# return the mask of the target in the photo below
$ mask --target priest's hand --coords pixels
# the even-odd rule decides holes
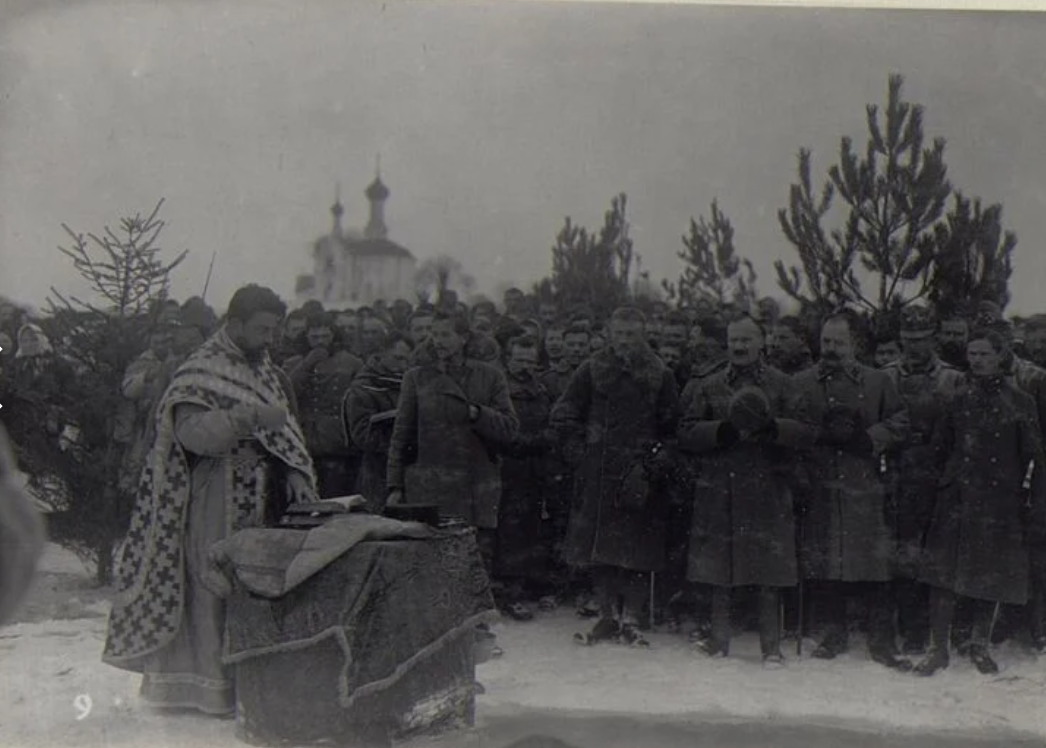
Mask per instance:
[[[263,406],[257,406],[256,412],[257,424],[261,427],[270,430],[277,431],[282,429],[287,422],[288,416],[287,412],[282,408],[275,406]]]
[[[394,489],[389,492],[386,502],[388,506],[396,506],[404,503],[404,492],[400,489]]]
[[[317,498],[313,494],[307,478],[299,472],[291,472],[287,479],[288,503],[291,504],[308,503],[313,501]]]
[[[229,416],[237,433],[241,435],[248,435],[253,432],[256,424],[256,407],[244,404],[237,404],[228,411]]]

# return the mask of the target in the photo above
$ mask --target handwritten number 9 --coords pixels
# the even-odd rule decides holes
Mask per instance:
[[[74,706],[78,713],[76,719],[80,721],[88,717],[92,710],[93,704],[91,697],[87,694],[79,694],[74,700]]]

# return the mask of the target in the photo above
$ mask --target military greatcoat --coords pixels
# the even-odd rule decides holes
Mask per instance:
[[[970,597],[1020,605],[1027,601],[1029,586],[1029,540],[1041,538],[1046,519],[1046,483],[1043,470],[1044,458],[1037,413],[1032,397],[998,377],[993,380],[971,380],[946,411],[935,432],[933,446],[944,467],[940,481],[940,491],[927,538],[926,559],[920,580]],[[1028,491],[1022,486],[1031,460],[1036,466]]]
[[[895,574],[910,578],[918,574],[923,543],[936,500],[938,477],[932,444],[932,437],[937,423],[944,414],[949,402],[962,388],[965,377],[963,373],[934,357],[925,368],[914,369],[902,361],[890,364],[882,369],[891,379],[905,405],[909,418],[910,430],[902,446],[889,461],[891,480],[888,517],[897,541]]]
[[[813,485],[801,518],[801,559],[804,576],[809,579],[848,581],[888,581],[891,576],[893,542],[885,517],[885,486],[880,474],[881,456],[903,444],[908,432],[908,414],[889,376],[883,372],[852,361],[838,370],[819,364],[794,376],[800,411],[819,428],[821,435],[810,453],[808,462]],[[852,418],[859,432],[867,435],[868,448],[856,441],[850,444],[834,444],[827,437],[830,421],[840,417]]]
[[[692,581],[720,586],[791,586],[797,583],[794,513],[790,484],[793,449],[813,443],[817,428],[801,419],[791,377],[773,368],[760,364],[746,371],[730,366],[702,380],[691,380],[681,398],[682,417],[679,429],[679,451],[700,455],[702,469],[694,484],[693,511],[689,548],[688,578]],[[728,418],[733,394],[743,387],[757,387],[766,395],[776,427],[773,441],[751,440],[723,447],[716,436]]]
[[[607,565],[638,571],[661,571],[665,561],[667,491],[653,489],[640,499],[628,486],[636,468],[644,463],[653,444],[674,440],[677,419],[678,395],[673,375],[648,347],[639,359],[627,364],[608,347],[593,355],[577,369],[551,413],[551,424],[570,449],[578,452],[574,498],[564,548],[564,561],[573,566]]]
[[[519,424],[511,402],[505,376],[498,368],[476,361],[459,361],[446,364],[423,365],[409,370],[404,376],[389,448],[387,483],[389,489],[404,490],[407,503],[436,504],[443,515],[464,518],[469,524],[482,529],[496,529],[501,493],[499,448],[513,441]],[[476,405],[480,414],[475,421],[469,421],[468,404]],[[412,455],[416,455],[413,465],[406,469]]]

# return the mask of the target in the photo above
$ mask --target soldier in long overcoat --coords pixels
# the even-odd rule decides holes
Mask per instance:
[[[356,491],[367,499],[369,511],[380,514],[384,509],[388,491],[386,476],[389,449],[404,371],[408,368],[414,343],[402,333],[394,332],[387,337],[384,352],[371,358],[363,370],[357,375],[344,399],[342,408],[345,430],[351,440],[362,453],[362,457]]]
[[[1038,417],[1032,398],[1008,381],[999,368],[1007,345],[999,333],[989,330],[973,332],[967,347],[972,376],[944,414],[935,432],[933,445],[942,469],[940,489],[929,530],[921,580],[931,585],[931,650],[917,668],[917,673],[930,676],[949,664],[949,631],[957,597],[972,598],[973,634],[968,654],[979,671],[988,675],[999,671],[989,652],[989,634],[998,603],[1021,605],[1028,601],[1031,586],[1030,547],[1046,538],[1046,481],[1043,474],[1044,456]]]
[[[1000,335],[1005,346],[1001,363],[1001,371],[1008,383],[1031,397],[1038,415],[1040,426],[1046,429],[1046,371],[1034,363],[1017,355],[1014,350],[1014,328],[1003,316],[997,305],[983,302],[973,324],[976,329],[992,329]],[[1001,606],[993,628],[993,643],[1004,641],[1020,628],[1027,628],[1034,649],[1040,652],[1046,651],[1046,545],[1036,543],[1031,547],[1032,579],[1028,606],[1018,606],[1006,604]],[[969,646],[972,622],[970,604],[960,598],[952,630],[953,642],[965,655]]]
[[[792,450],[814,442],[817,428],[800,420],[792,378],[761,362],[764,334],[756,320],[744,317],[727,327],[729,362],[727,368],[702,380],[691,380],[681,399],[679,450],[701,456],[702,468],[694,487],[688,575],[689,581],[713,586],[711,637],[698,639],[697,649],[708,656],[727,655],[729,650],[731,591],[734,587],[759,586],[760,641],[765,665],[776,666],[783,662],[780,646],[780,589],[797,585],[797,569],[793,499],[790,489]]]
[[[814,609],[827,631],[813,655],[830,660],[848,649],[846,610],[847,596],[858,594],[864,598],[869,611],[869,652],[874,660],[891,668],[910,669],[911,663],[897,656],[890,585],[893,544],[885,513],[886,490],[880,474],[883,457],[903,443],[908,431],[908,415],[893,383],[887,374],[856,362],[851,319],[842,313],[828,316],[821,330],[821,357],[818,365],[794,376],[802,411],[820,430],[809,460],[813,488],[802,506],[800,555],[805,579],[813,581]]]
[[[505,585],[501,607],[516,620],[529,620],[534,615],[527,603],[552,592],[550,576],[553,570],[553,557],[551,515],[547,502],[554,498],[548,489],[550,478],[548,460],[554,441],[549,423],[552,398],[536,376],[539,351],[537,341],[524,335],[508,341],[506,351],[506,373],[511,400],[520,422],[520,428],[512,442],[502,449],[502,496],[499,513],[497,549],[494,570],[497,581]]]
[[[435,504],[443,516],[457,517],[480,530],[478,540],[488,566],[492,563],[501,491],[499,448],[511,443],[519,427],[504,374],[494,366],[465,358],[465,344],[468,334],[467,319],[438,312],[434,319],[429,338],[437,360],[408,370],[404,377],[390,444],[387,468],[388,503]],[[415,454],[410,470],[406,471],[405,458]]]
[[[929,639],[929,588],[916,582],[921,565],[921,554],[937,494],[937,473],[931,440],[936,424],[963,383],[964,373],[939,360],[934,349],[937,324],[931,312],[924,306],[910,306],[903,312],[900,333],[902,359],[883,368],[897,389],[908,413],[910,428],[904,443],[889,462],[890,490],[888,497],[888,520],[896,541],[894,596],[899,632],[903,641],[903,652],[910,655],[924,653]]]
[[[1003,335],[1004,349],[1002,368],[1008,382],[1030,396],[1035,407],[1039,421],[1041,434],[1046,438],[1046,434],[1041,430],[1046,429],[1046,370],[1034,363],[1016,355],[1013,350],[1013,327],[1003,320],[997,327]],[[1031,549],[1032,563],[1032,580],[1026,620],[1034,649],[1041,653],[1046,651],[1046,543],[1035,543]],[[1009,617],[1012,621],[1018,617],[1011,611]]]
[[[676,428],[678,396],[673,376],[644,341],[644,315],[631,307],[616,310],[610,323],[610,344],[580,365],[551,413],[551,422],[567,445],[565,449],[577,455],[576,488],[564,551],[569,565],[592,568],[601,616],[590,633],[576,637],[584,644],[614,638],[640,647],[646,644],[638,629],[649,573],[659,571],[664,565],[667,500],[664,490],[658,490]]]

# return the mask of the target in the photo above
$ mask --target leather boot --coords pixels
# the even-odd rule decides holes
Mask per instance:
[[[926,677],[933,676],[938,672],[948,667],[950,658],[946,647],[932,646],[927,654],[914,668],[914,673],[919,676]]]
[[[970,650],[970,659],[981,674],[988,675],[993,675],[998,674],[999,668],[997,664],[991,656],[986,645],[973,644]]]
[[[811,655],[815,658],[829,660],[834,659],[848,650],[848,638],[846,632],[835,629],[828,632]]]

